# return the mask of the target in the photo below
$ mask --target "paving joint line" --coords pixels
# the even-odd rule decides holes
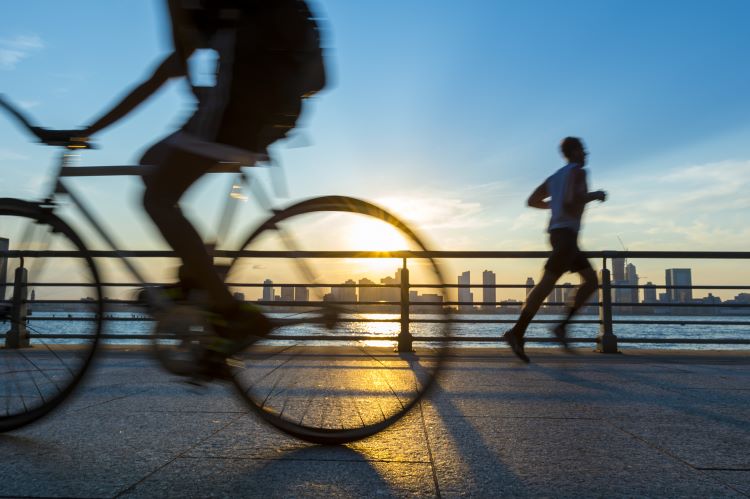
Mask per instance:
[[[682,464],[688,468],[698,472],[706,478],[743,496],[750,497],[733,486],[722,481],[717,478],[703,472],[701,468],[694,466],[688,462],[642,437],[620,427],[607,418],[605,418],[605,422],[614,428],[622,432],[670,458]]]
[[[115,401],[120,400],[134,396],[141,395],[149,390],[149,388],[144,388],[134,393],[113,398],[82,407],[69,410],[69,412],[75,413],[79,412],[96,407],[108,404]]]
[[[750,468],[746,467],[747,468],[735,468],[713,467],[696,467],[694,468],[698,470],[709,471],[735,471],[746,472],[750,471]]]
[[[418,404],[423,431],[425,436],[425,440],[429,458],[429,462],[432,473],[434,484],[436,498],[441,498],[442,497],[435,463],[425,419],[423,407],[423,401],[420,400]]]
[[[174,462],[185,454],[194,449],[199,445],[211,438],[218,433],[222,431],[238,420],[242,415],[233,418],[218,429],[216,429],[203,438],[198,440],[195,444],[184,450],[176,455],[160,466],[148,473],[136,482],[111,497],[116,498],[120,497],[124,494],[133,490],[139,485],[152,476]]]
[[[311,458],[293,458],[281,457],[277,458],[257,457],[225,456],[206,456],[184,455],[178,457],[179,459],[192,460],[225,460],[248,461],[263,461],[274,462],[278,461],[297,462],[317,462],[350,463],[383,463],[406,464],[422,464],[420,465],[432,464],[428,461],[416,460],[380,459],[359,459]]]

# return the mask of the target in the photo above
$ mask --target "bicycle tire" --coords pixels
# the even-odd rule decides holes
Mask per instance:
[[[23,328],[28,331],[27,341],[15,348],[0,348],[0,432],[6,432],[31,423],[48,414],[68,397],[84,377],[96,350],[102,330],[103,306],[100,280],[96,265],[80,238],[71,227],[53,213],[51,208],[22,200],[6,198],[0,200],[0,237],[10,239],[10,250],[25,250],[24,266],[27,270],[29,287],[42,296],[25,302],[32,309]],[[77,252],[77,257],[62,257],[51,273],[56,277],[58,282],[45,282],[45,251],[51,249]],[[0,340],[6,345],[12,329],[21,326],[8,314],[0,323]],[[73,303],[76,299],[52,300],[48,296],[59,297],[79,288],[87,290],[85,300],[82,296],[79,303]],[[12,269],[8,268],[6,283],[0,283],[0,301],[5,299],[5,284],[15,285],[11,280]],[[74,275],[82,278],[81,282],[66,285],[58,280]],[[60,318],[52,311],[56,307],[66,309]],[[18,256],[9,256],[4,262],[19,261]],[[10,299],[4,303],[10,311]]]
[[[262,419],[284,432],[307,441],[324,444],[339,444],[363,439],[389,427],[410,411],[430,389],[445,360],[452,329],[446,317],[450,312],[441,306],[437,313],[442,321],[432,329],[430,342],[421,347],[418,355],[394,352],[392,335],[386,348],[368,347],[368,341],[332,348],[316,345],[314,341],[289,345],[282,333],[258,342],[238,357],[245,364],[233,371],[233,381],[241,396]],[[289,224],[297,216],[306,227],[310,217],[322,214],[335,220],[352,215],[369,223],[374,220],[396,229],[414,250],[428,251],[423,239],[399,219],[384,209],[368,202],[344,196],[326,196],[303,201],[276,212],[249,235],[242,246],[244,250],[252,249],[253,243]],[[425,279],[431,279],[432,289],[444,290],[444,281],[437,262],[429,257],[418,265]],[[237,268],[243,260],[254,261],[254,259],[234,258],[228,274],[228,285],[237,280]],[[335,386],[324,388],[313,387],[316,376]],[[336,331],[320,333],[333,337]],[[291,408],[294,404],[308,406]]]

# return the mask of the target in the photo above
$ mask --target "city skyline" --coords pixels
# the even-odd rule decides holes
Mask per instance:
[[[664,269],[665,283],[656,285],[650,281],[639,285],[636,265],[615,257],[613,261],[613,274],[621,278],[611,280],[612,303],[697,304],[750,303],[750,293],[740,292],[730,299],[723,300],[709,291],[705,297],[693,298],[692,290],[670,289],[657,295],[657,290],[670,286],[692,286],[691,268],[674,268]],[[510,300],[506,297],[498,299],[496,294],[498,287],[513,283],[504,282],[498,285],[496,281],[497,274],[493,271],[484,269],[482,273],[482,283],[471,283],[471,270],[464,271],[456,277],[457,286],[456,291],[459,311],[491,310],[506,302],[521,303],[525,300]],[[380,285],[365,277],[356,282],[350,279],[342,283],[342,287],[332,287],[327,295],[332,301],[357,302],[396,302],[400,300],[400,291],[398,287],[392,287],[400,284],[401,269],[397,268],[393,276],[386,276],[380,279]],[[296,290],[307,288],[288,284],[283,286],[275,285],[283,291],[279,295],[271,294],[274,287],[273,280],[265,279],[263,289],[263,301],[307,301],[310,295],[305,292],[304,299],[298,299]],[[561,279],[544,302],[559,304],[566,303],[570,300],[575,289],[575,284]],[[426,297],[431,301],[437,294],[421,294],[413,289],[410,293],[410,299],[416,301]],[[524,290],[526,297],[534,285],[534,279],[528,276],[526,282],[518,287]],[[481,289],[483,298],[475,303],[472,290]],[[639,288],[615,288],[619,285],[632,286],[638,284]],[[598,301],[596,294],[590,301]]]

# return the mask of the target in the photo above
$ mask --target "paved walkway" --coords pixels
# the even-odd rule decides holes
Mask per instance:
[[[197,390],[163,373],[153,361],[139,352],[102,354],[96,368],[74,400],[48,418],[32,426],[0,436],[0,497],[226,497],[353,496],[499,496],[610,497],[615,496],[750,497],[750,353],[706,353],[629,351],[621,355],[603,355],[585,352],[578,356],[565,356],[554,350],[531,349],[532,365],[520,365],[504,350],[466,350],[452,359],[435,392],[400,423],[375,437],[348,446],[328,447],[311,445],[280,434],[248,414],[229,386],[217,385]]]

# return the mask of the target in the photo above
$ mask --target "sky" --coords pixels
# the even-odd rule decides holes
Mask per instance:
[[[375,201],[415,224],[437,250],[546,250],[547,213],[524,206],[530,191],[564,163],[557,150],[561,137],[582,136],[589,152],[589,185],[608,192],[607,203],[592,203],[585,214],[580,246],[593,250],[629,250],[749,250],[750,166],[749,30],[750,3],[743,0],[569,1],[320,0],[312,6],[322,21],[331,85],[307,104],[299,132],[272,150],[282,166],[289,193],[274,200],[277,206],[317,195],[344,194]],[[165,5],[155,0],[53,2],[30,0],[5,8],[0,23],[0,91],[22,106],[42,127],[72,128],[88,124],[171,50]],[[135,112],[95,137],[100,149],[84,154],[80,161],[85,165],[134,164],[147,146],[177,128],[189,112],[191,100],[184,82],[170,83]],[[142,185],[134,178],[75,179],[73,185],[117,231],[120,244],[128,248],[166,248],[165,244],[139,207]],[[41,198],[57,152],[34,143],[8,120],[0,118],[0,197]],[[748,284],[750,274],[740,262],[649,261],[633,261],[646,281],[664,283],[664,267],[693,267],[694,284]],[[185,211],[210,236],[229,180],[215,176],[196,185],[185,198]],[[498,272],[498,282],[524,283],[527,276],[539,278],[541,261],[504,262],[467,260],[448,262],[448,280],[467,268],[478,284],[484,268]],[[192,62],[195,78],[209,84],[211,55],[203,53]],[[248,206],[247,224],[261,216]],[[269,183],[269,171],[259,171],[260,180]],[[63,210],[75,222],[73,211]]]

